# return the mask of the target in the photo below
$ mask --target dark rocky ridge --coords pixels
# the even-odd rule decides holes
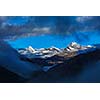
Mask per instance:
[[[85,70],[89,70],[90,69],[95,70],[97,66],[96,65],[97,62],[99,62],[99,65],[98,66],[100,67],[100,49],[95,49],[94,51],[88,52],[87,53],[78,55],[73,57],[69,59],[64,61],[63,63],[59,64],[56,65],[48,70],[48,71],[41,74],[39,74],[38,73],[37,78],[35,81],[34,78],[30,81],[28,82],[59,82],[57,83],[61,82],[100,82],[100,78],[98,80],[98,81],[94,78],[90,80],[92,81],[89,81],[89,78],[88,81],[86,77],[81,77],[81,73],[85,73]],[[89,74],[94,76],[96,75],[96,71],[95,73],[91,73]],[[99,77],[100,77],[100,75],[99,73],[99,76],[96,77]],[[91,78],[91,77],[92,76],[88,77]],[[100,72],[100,68],[99,69]]]
[[[95,62],[100,61],[100,50],[98,49],[94,50],[96,51],[89,52],[85,54],[81,54],[74,57],[68,60],[64,61],[64,63],[62,64],[60,64],[52,68],[48,71],[48,74],[52,76],[54,78],[55,77],[56,78],[61,77],[65,77],[63,76],[68,77],[74,77],[78,75],[80,72],[81,74],[81,71],[85,69],[87,64],[90,64]],[[90,66],[89,66],[90,68],[92,67]],[[55,74],[52,74],[53,73]]]

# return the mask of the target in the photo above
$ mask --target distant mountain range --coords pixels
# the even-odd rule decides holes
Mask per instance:
[[[83,47],[78,44],[77,44],[74,42],[69,45],[68,48],[62,49],[61,50],[57,48],[50,48],[42,50],[41,52],[43,56],[52,53],[49,51],[53,51],[55,54],[54,50],[57,51],[55,55],[47,57],[40,57],[36,58],[28,56],[26,56],[27,53],[32,55],[32,54],[34,51],[36,55],[37,53],[35,52],[37,51],[30,47],[26,50],[29,50],[31,53],[26,52],[24,56],[22,52],[18,53],[18,51],[14,49],[4,41],[0,41],[0,82],[59,82],[57,83],[62,82],[64,83],[69,82],[100,82],[100,46],[99,44],[92,46],[87,46]],[[25,50],[27,49],[22,49]],[[80,51],[82,52],[77,52]],[[22,50],[21,48],[20,50]],[[68,50],[69,49],[71,50]]]

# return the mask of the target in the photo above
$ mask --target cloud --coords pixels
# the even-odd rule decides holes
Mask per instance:
[[[88,21],[94,18],[91,16],[78,16],[80,17],[76,17],[76,21],[78,22],[85,23],[83,22]]]
[[[33,32],[44,33],[50,33],[50,27],[43,27],[41,28],[35,28],[32,30]]]
[[[100,31],[100,17],[98,16],[93,17],[95,16],[1,16],[0,19],[0,39],[16,39],[21,37],[34,36],[38,35],[51,33],[52,34],[65,35],[77,32],[78,31],[93,31],[97,30],[95,31]]]

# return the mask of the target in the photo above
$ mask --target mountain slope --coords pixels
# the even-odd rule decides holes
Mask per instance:
[[[20,54],[18,52],[5,42],[4,41],[0,41],[0,67],[5,69],[16,74],[21,77],[26,79],[30,78],[33,73],[34,72],[39,70],[41,69],[37,66],[31,63],[26,61],[22,61],[20,58]],[[1,73],[0,77],[2,75]]]

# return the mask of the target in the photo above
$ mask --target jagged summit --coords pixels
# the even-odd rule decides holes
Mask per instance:
[[[23,56],[24,54],[24,58],[25,57],[30,61],[33,63],[38,64],[36,65],[42,66],[44,71],[47,71],[51,68],[55,66],[60,63],[65,63],[63,62],[69,59],[74,57],[75,56],[86,53],[89,51],[93,51],[95,48],[95,46],[87,45],[88,46],[83,46],[75,42],[73,42],[71,43],[65,48],[58,48],[53,46],[49,48],[45,48],[35,49],[31,46],[30,46],[27,48],[23,49],[19,49],[18,52]]]
[[[94,46],[89,45],[85,46],[81,46],[81,45],[75,42],[70,43],[66,48],[63,48],[61,49],[53,46],[49,48],[45,48],[35,49],[31,46],[30,46],[27,48],[23,49],[19,49],[18,52],[22,55],[24,55],[29,58],[47,58],[51,57],[55,55],[62,55],[60,56],[65,55],[70,55],[71,53],[75,53],[81,50],[85,50],[90,48],[94,48]]]
[[[70,43],[66,49],[67,51],[72,52],[80,50],[83,50],[94,47],[90,45],[85,46],[81,46],[81,45],[75,42],[71,42],[73,43]]]

